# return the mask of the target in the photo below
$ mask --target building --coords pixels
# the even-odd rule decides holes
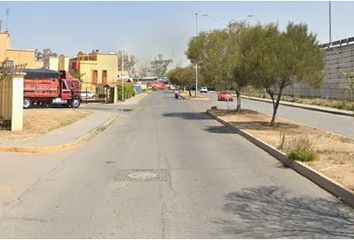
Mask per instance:
[[[86,54],[79,52],[76,58],[72,59],[70,66],[72,71],[77,71],[80,76],[81,84],[81,91],[87,91],[94,92],[98,94],[105,93],[104,86],[107,85],[116,85],[118,78],[118,59],[116,54],[112,53],[99,53],[98,51]]]
[[[45,61],[48,61],[48,63],[45,63],[46,67],[47,65],[49,70],[60,71],[69,71],[69,57],[63,56],[65,55],[61,55],[58,57],[51,56]]]
[[[43,66],[43,62],[37,61],[36,62],[35,50],[29,50],[15,49],[11,48],[10,41],[10,34],[7,32],[0,32],[0,62],[7,60],[10,62],[15,65],[26,64],[26,68],[42,68]]]

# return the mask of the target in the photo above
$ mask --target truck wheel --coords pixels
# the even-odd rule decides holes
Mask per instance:
[[[80,105],[80,101],[78,99],[74,99],[73,103],[72,101],[72,105],[74,108],[78,108]]]
[[[23,104],[23,108],[26,109],[30,108],[32,104],[31,100],[27,98],[25,98]]]

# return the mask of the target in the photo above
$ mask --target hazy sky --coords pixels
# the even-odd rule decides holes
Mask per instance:
[[[159,53],[163,53],[165,57],[173,58],[175,64],[187,64],[188,62],[184,54],[188,41],[195,33],[195,11],[204,14],[211,14],[226,22],[234,19],[241,19],[250,14],[255,16],[248,21],[252,24],[276,22],[282,30],[289,21],[307,23],[311,31],[316,32],[320,42],[328,42],[328,2],[256,2],[251,2],[0,2],[0,17],[3,21],[2,29],[6,29],[6,8],[10,9],[8,28],[11,34],[13,48],[32,49],[50,48],[56,52],[65,54],[72,57],[79,51],[91,51],[98,48],[101,52],[116,52],[120,49],[127,47],[126,51],[135,55],[139,61],[139,65],[147,64]],[[332,2],[332,40],[354,36],[354,2]],[[211,17],[199,17],[198,27],[201,32],[223,27],[223,22]]]

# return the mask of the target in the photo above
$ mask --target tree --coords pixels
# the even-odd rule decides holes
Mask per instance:
[[[156,76],[157,77],[162,77],[166,75],[169,64],[173,63],[172,62],[172,59],[165,59],[163,58],[163,54],[158,54],[153,61],[151,61],[150,65],[152,66],[150,67],[152,75]]]
[[[251,81],[254,86],[258,88],[264,88],[271,97],[273,105],[273,113],[270,126],[274,126],[275,119],[281,98],[283,89],[297,82],[306,84],[313,87],[319,87],[323,79],[324,57],[323,53],[319,47],[316,39],[316,35],[308,32],[307,25],[289,23],[285,32],[280,32],[277,26],[272,24],[264,26],[260,25],[255,26],[246,31],[242,40],[241,47],[243,66],[243,72]]]
[[[150,71],[150,69],[146,66],[145,65],[141,67],[139,71],[140,78],[141,77],[147,77]]]
[[[347,81],[348,87],[350,90],[352,98],[353,101],[354,99],[354,72],[342,72],[342,75],[345,77]],[[354,112],[354,102],[352,107],[353,109],[353,114]]]
[[[238,97],[237,100],[237,110],[241,110],[241,101],[240,94],[241,90],[247,83],[244,78],[241,79],[238,73],[241,69],[235,67],[240,64],[239,47],[240,37],[241,39],[243,30],[247,28],[247,24],[244,22],[232,22],[224,29],[211,31],[206,33],[204,32],[193,38],[189,41],[188,48],[186,52],[187,57],[194,63],[198,62],[201,76],[203,77],[205,83],[210,87],[214,87],[217,89],[235,89]]]
[[[133,76],[134,75],[136,74],[135,65],[137,61],[136,57],[133,55],[123,54],[124,64],[124,70],[127,71],[128,71],[129,75]],[[121,72],[122,70],[122,51],[119,51],[118,56],[118,70],[119,68]]]
[[[57,57],[58,55],[58,54],[54,52],[49,48],[46,48],[41,51],[40,52],[37,48],[35,51],[36,60],[39,61],[43,61],[43,68],[49,69],[49,59],[52,55],[52,57]]]
[[[193,66],[189,66],[187,67],[178,67],[170,71],[169,72],[167,75],[169,77],[170,81],[173,85],[179,86],[182,88],[187,88],[189,92],[189,95],[192,96],[191,91],[191,87],[195,82],[195,74]]]

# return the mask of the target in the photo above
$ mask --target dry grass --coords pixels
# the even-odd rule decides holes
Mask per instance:
[[[32,139],[53,130],[70,124],[89,115],[91,113],[87,111],[83,111],[76,109],[65,109],[56,108],[52,109],[32,109],[24,110],[24,127],[23,131],[19,132],[13,132],[5,130],[0,130],[0,139],[5,140],[17,140],[24,141]]]
[[[277,119],[274,127],[270,127],[269,124],[271,117],[267,115],[258,113],[253,111],[245,110],[240,112],[223,110],[212,110],[212,112],[224,120],[230,122],[237,127],[242,129],[276,148],[278,148],[282,141],[283,136],[285,138],[283,144],[285,149],[287,145],[297,137],[307,135],[311,144],[318,157],[317,160],[305,163],[309,166],[349,188],[354,190],[354,140],[349,138],[310,127],[291,121],[279,118]]]

